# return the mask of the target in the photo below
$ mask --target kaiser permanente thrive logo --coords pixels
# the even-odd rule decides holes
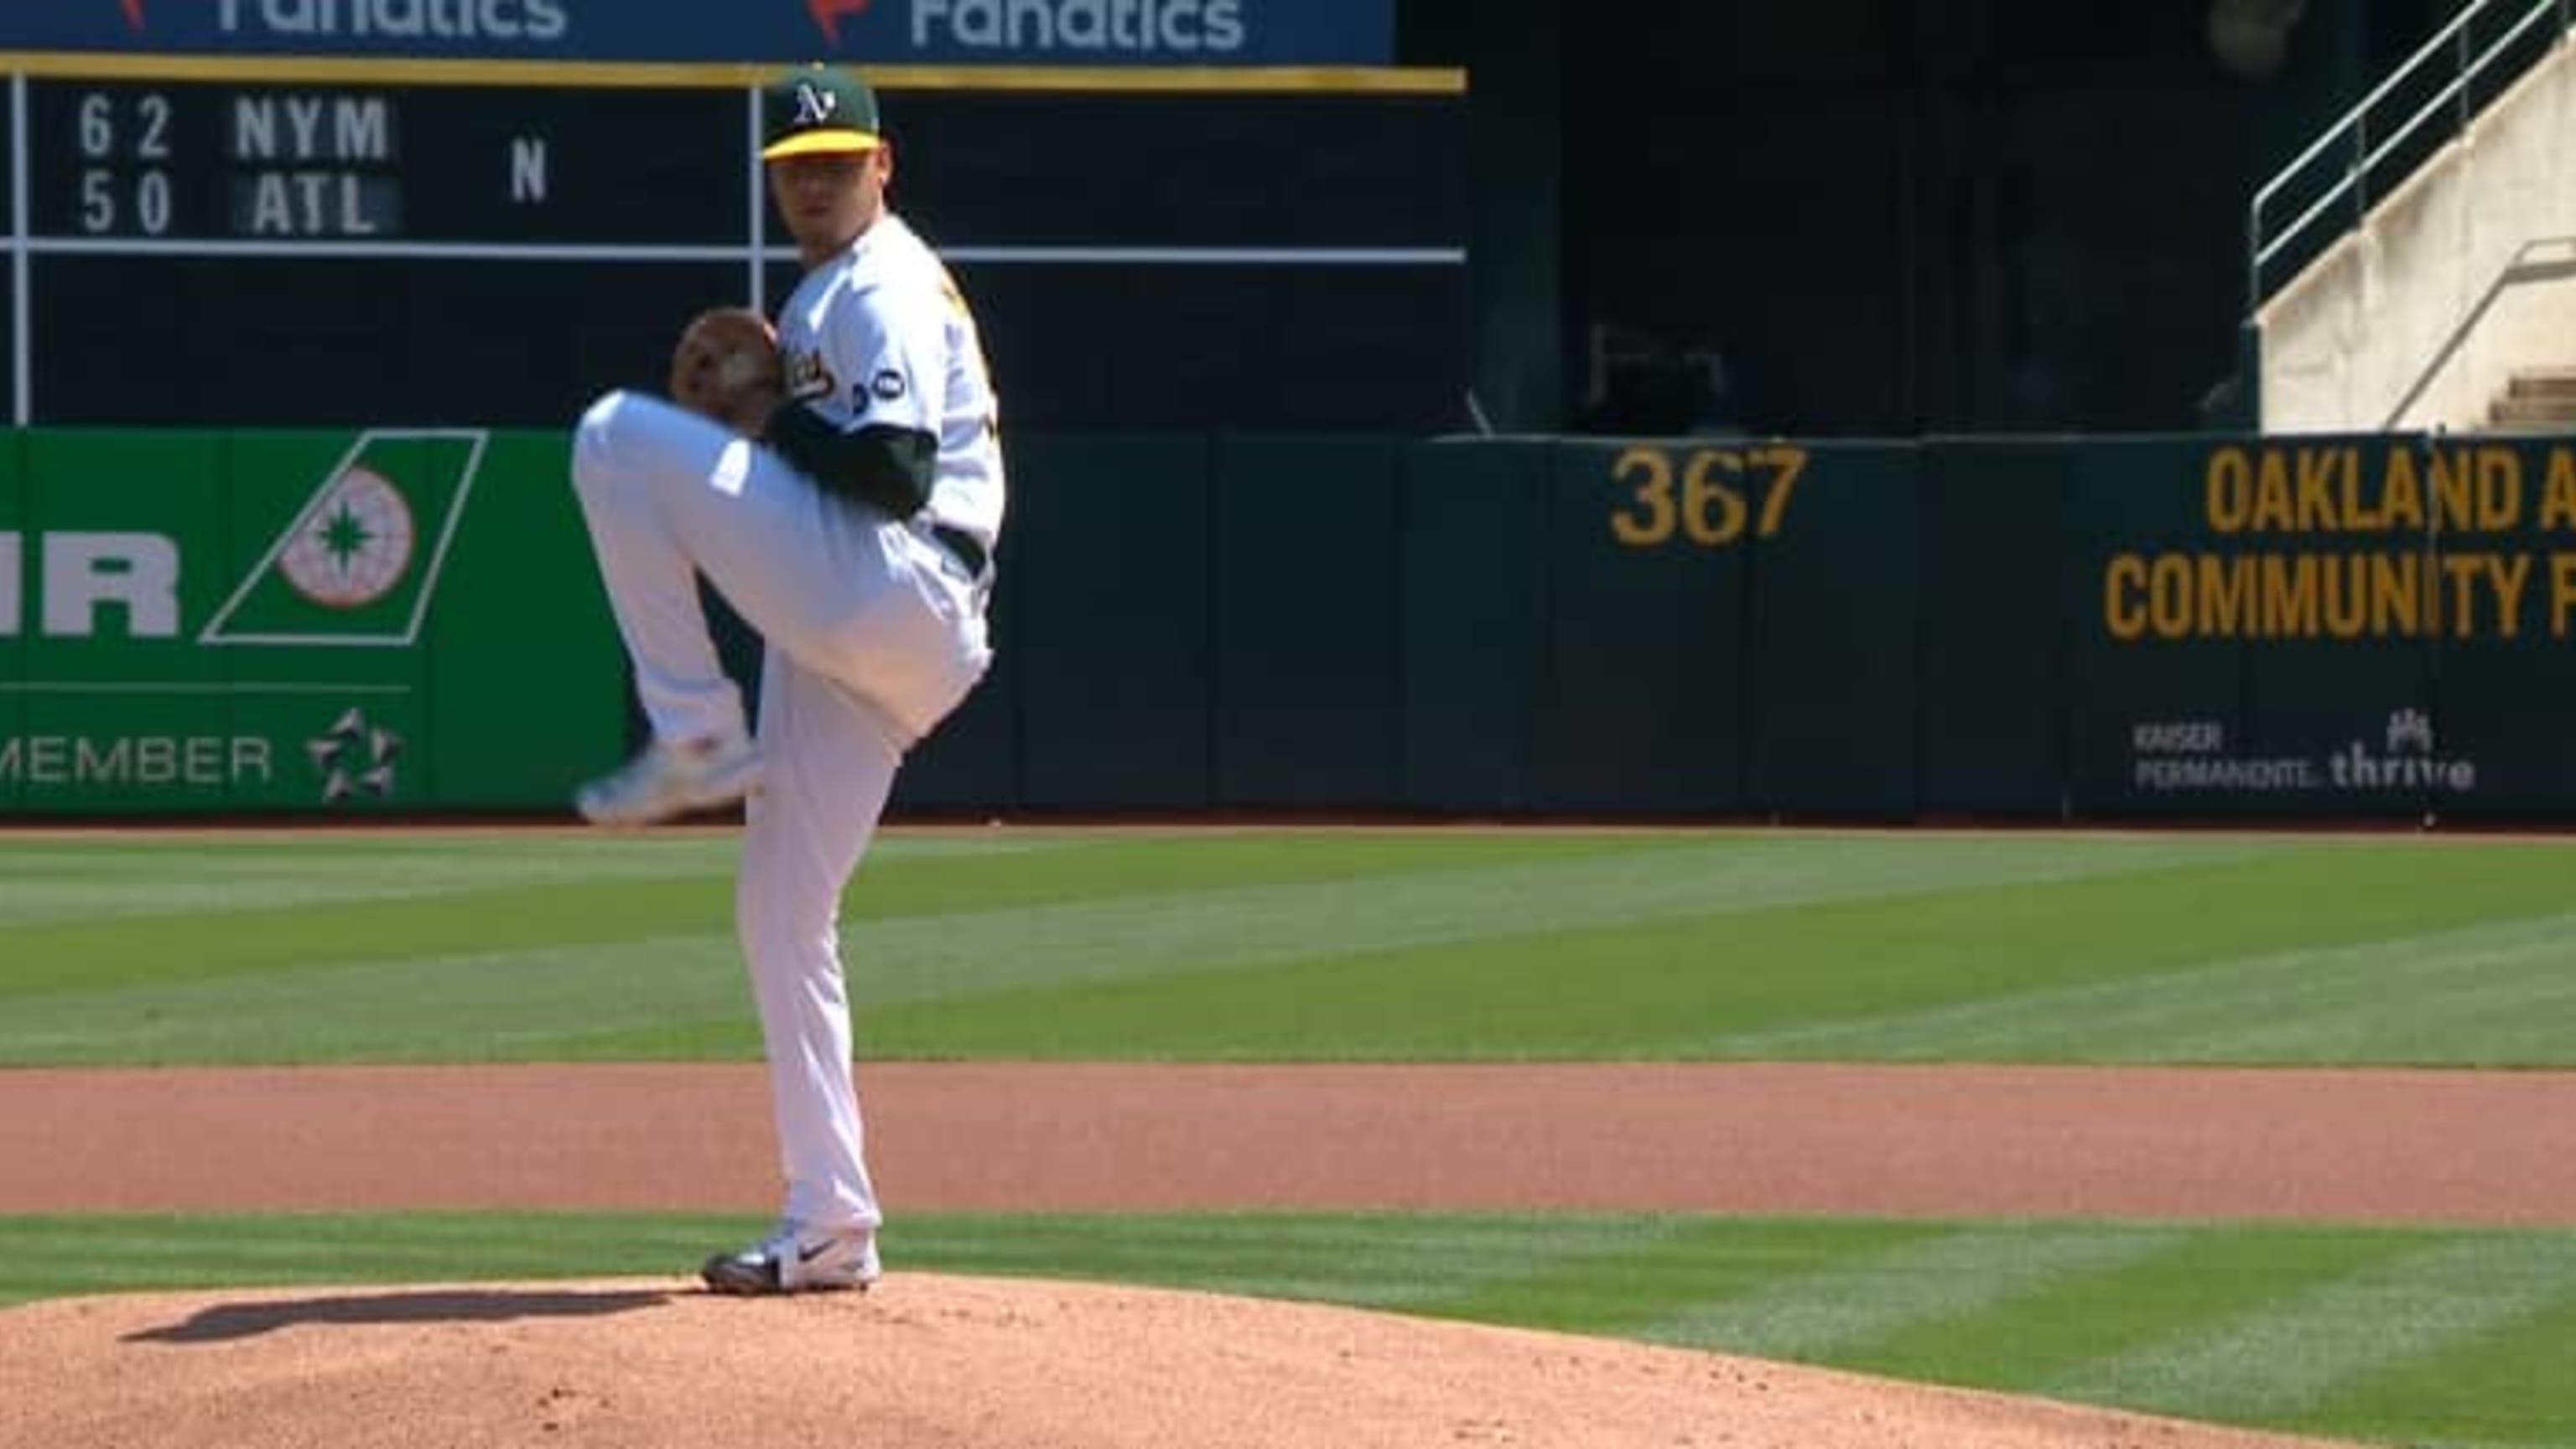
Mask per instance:
[[[2319,790],[2352,793],[2401,792],[2408,795],[2467,794],[2478,790],[2480,772],[2474,759],[2441,752],[2430,713],[2409,705],[2389,712],[2379,733],[2378,748],[2356,736],[2325,756],[2248,754],[2235,749],[2224,723],[2213,718],[2140,722],[2129,729],[2134,784],[2150,793],[2201,792],[2257,794]]]

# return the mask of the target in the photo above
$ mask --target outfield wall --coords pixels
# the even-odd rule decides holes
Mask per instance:
[[[1012,440],[1013,514],[1002,552],[996,675],[913,761],[897,798],[901,813],[1332,811],[1866,820],[2391,819],[2576,821],[2576,440],[2468,441],[2411,437],[2030,439],[1887,442],[1020,435]],[[629,748],[634,713],[554,434],[424,430],[208,434],[45,430],[0,435],[0,807],[24,815],[560,810],[573,784]],[[748,675],[757,649],[728,626],[727,657]]]

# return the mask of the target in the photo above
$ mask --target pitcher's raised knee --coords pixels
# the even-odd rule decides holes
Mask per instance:
[[[575,430],[572,453],[572,477],[576,488],[591,488],[607,481],[612,471],[608,465],[612,456],[613,436],[618,416],[627,407],[632,394],[621,388],[604,394],[585,410]]]

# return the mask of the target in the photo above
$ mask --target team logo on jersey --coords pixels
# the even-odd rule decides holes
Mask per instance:
[[[868,390],[876,399],[890,403],[902,398],[906,391],[906,380],[900,372],[891,368],[884,368],[877,371],[870,380]]]
[[[802,401],[831,396],[837,392],[837,384],[819,352],[791,351],[785,355],[784,368],[787,391],[791,398]]]

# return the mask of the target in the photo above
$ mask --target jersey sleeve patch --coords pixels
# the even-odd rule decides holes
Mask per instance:
[[[819,351],[795,351],[787,354],[785,371],[787,391],[790,397],[800,401],[808,401],[829,396],[837,391],[837,385],[824,358]]]

